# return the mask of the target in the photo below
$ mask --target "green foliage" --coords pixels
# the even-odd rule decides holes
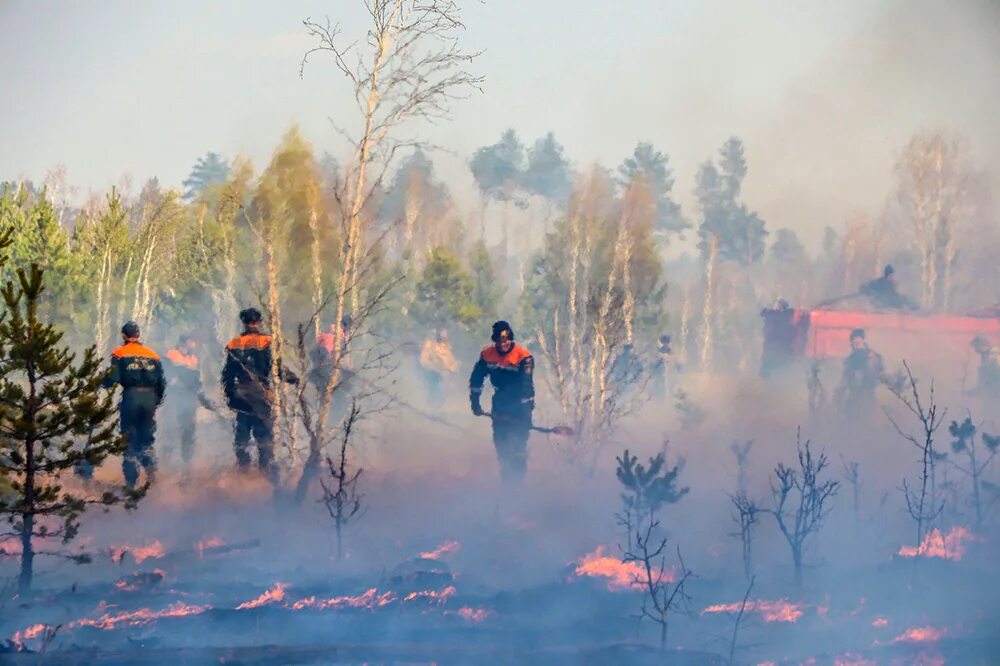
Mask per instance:
[[[221,184],[228,179],[230,167],[226,160],[214,152],[209,152],[203,157],[199,158],[188,177],[181,183],[185,189],[184,200],[192,200],[197,198],[212,186]]]
[[[625,449],[622,455],[616,458],[617,463],[616,476],[626,490],[621,496],[626,512],[636,517],[637,521],[641,522],[643,516],[654,516],[664,505],[676,503],[689,492],[689,487],[677,487],[679,475],[683,468],[683,462],[671,467],[666,464],[666,456],[662,452],[649,459],[648,466],[638,463],[638,458]]]
[[[548,132],[545,137],[537,139],[528,153],[528,164],[522,175],[522,181],[525,188],[532,193],[554,202],[563,202],[570,193],[570,166],[564,155],[564,148],[555,138],[553,132]]]
[[[417,321],[428,326],[440,326],[451,320],[467,328],[481,318],[482,311],[473,297],[475,285],[457,255],[444,248],[439,247],[432,250],[428,257],[426,265],[416,286],[416,299],[411,313]]]
[[[726,142],[720,150],[718,165],[709,161],[702,165],[697,176],[696,193],[702,218],[699,230],[699,247],[704,254],[707,250],[710,236],[716,238],[719,257],[745,266],[759,261],[764,255],[764,238],[767,234],[763,220],[739,200],[743,179],[747,172],[742,141],[734,137]]]
[[[654,228],[658,234],[665,235],[682,231],[689,226],[681,214],[680,206],[673,201],[672,196],[674,178],[668,163],[668,156],[658,151],[649,142],[639,142],[634,150],[632,155],[626,158],[617,170],[623,188],[640,181],[647,188],[654,199],[656,210]]]
[[[498,143],[477,149],[470,162],[470,167],[482,197],[502,201],[515,199],[514,193],[521,185],[524,166],[524,148],[514,129],[508,129],[502,135]]]
[[[8,280],[1,291],[7,313],[0,326],[0,471],[9,483],[10,491],[0,499],[0,511],[22,542],[21,590],[30,588],[34,550],[31,538],[48,539],[57,538],[68,544],[77,534],[80,516],[90,504],[107,506],[121,502],[131,508],[142,494],[108,490],[97,496],[75,494],[63,488],[62,477],[81,464],[99,465],[106,457],[123,452],[125,443],[117,432],[112,394],[98,392],[106,373],[93,345],[79,359],[61,343],[63,335],[38,317],[43,290],[43,271],[36,265],[27,270],[18,270],[16,280]]]
[[[470,264],[471,277],[473,282],[472,299],[479,310],[481,319],[491,321],[498,318],[500,303],[506,289],[503,282],[499,279],[485,242],[481,240],[474,245],[471,255]]]
[[[949,426],[949,432],[954,439],[951,445],[952,449],[956,454],[967,450],[969,441],[975,436],[977,430],[970,417],[966,417],[961,424],[953,420]]]

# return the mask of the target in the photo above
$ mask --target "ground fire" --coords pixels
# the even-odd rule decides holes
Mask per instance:
[[[45,3],[3,0],[0,20],[0,418],[0,664],[12,666],[238,664],[821,666],[979,666],[1000,663],[1000,136],[1000,5],[994,0],[858,0],[851,2],[484,2],[441,0]]]

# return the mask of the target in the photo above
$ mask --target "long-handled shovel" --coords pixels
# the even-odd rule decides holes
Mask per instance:
[[[564,425],[558,425],[551,427],[532,425],[528,429],[547,434],[553,434],[561,436],[573,436],[575,433],[572,427]],[[489,412],[485,412],[481,415],[497,420],[511,420],[501,416],[495,416]]]

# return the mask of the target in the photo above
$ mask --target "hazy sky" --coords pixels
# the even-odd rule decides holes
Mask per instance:
[[[689,209],[695,169],[731,134],[745,138],[750,168],[744,194],[773,229],[789,225],[815,240],[824,224],[838,225],[856,209],[877,215],[886,196],[896,154],[914,130],[941,127],[963,133],[979,166],[994,167],[1000,154],[1000,3],[990,1],[873,0],[732,2],[711,0],[491,0],[464,3],[465,47],[485,51],[474,67],[486,77],[485,92],[455,106],[452,123],[427,129],[427,135],[455,153],[435,158],[453,190],[472,192],[465,162],[476,147],[494,142],[504,128],[515,127],[526,142],[552,129],[578,169],[595,160],[614,167],[639,140],[649,140],[672,158],[679,201]],[[212,149],[229,157],[242,152],[262,168],[287,126],[297,121],[318,149],[343,150],[327,118],[350,119],[350,99],[328,62],[317,60],[298,78],[300,55],[309,45],[300,21],[307,16],[341,20],[347,34],[364,36],[362,0],[112,2],[0,0],[0,179],[27,177],[40,181],[53,165],[65,163],[72,183],[101,190],[130,172],[136,182],[155,174],[164,185],[179,186],[197,157]]]

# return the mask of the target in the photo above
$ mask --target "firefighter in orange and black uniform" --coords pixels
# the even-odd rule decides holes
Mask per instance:
[[[120,407],[120,429],[126,440],[126,450],[123,456],[123,473],[128,487],[135,487],[138,480],[140,466],[145,469],[148,482],[152,482],[156,467],[156,460],[153,448],[156,425],[155,413],[165,394],[166,384],[160,358],[154,351],[139,342],[140,328],[134,321],[127,321],[121,329],[123,344],[112,352],[111,369],[103,384],[106,389],[119,384],[122,388]]]
[[[246,308],[239,313],[244,327],[243,333],[229,342],[226,348],[226,358],[222,373],[222,384],[228,407],[236,412],[234,447],[239,468],[246,471],[252,459],[248,450],[251,436],[256,440],[258,452],[258,464],[261,470],[273,476],[273,427],[271,373],[273,360],[271,336],[261,333],[262,317],[260,311],[254,308]],[[298,378],[291,372],[279,367],[280,378],[289,383],[298,384]]]
[[[166,355],[168,372],[172,389],[178,389],[171,394],[177,396],[171,400],[180,431],[182,461],[186,464],[190,463],[194,453],[196,434],[196,412],[199,404],[211,409],[211,404],[204,395],[197,351],[198,345],[197,339],[191,333],[180,336],[178,346],[167,351]]]
[[[491,417],[494,443],[501,469],[501,477],[505,483],[520,483],[525,476],[527,464],[527,443],[532,423],[532,414],[534,407],[534,389],[533,382],[534,360],[531,354],[526,348],[515,343],[513,331],[507,321],[499,321],[493,324],[492,336],[493,344],[483,349],[470,377],[470,401],[473,414],[479,416],[484,414],[480,401],[484,381],[488,376],[494,389]]]

